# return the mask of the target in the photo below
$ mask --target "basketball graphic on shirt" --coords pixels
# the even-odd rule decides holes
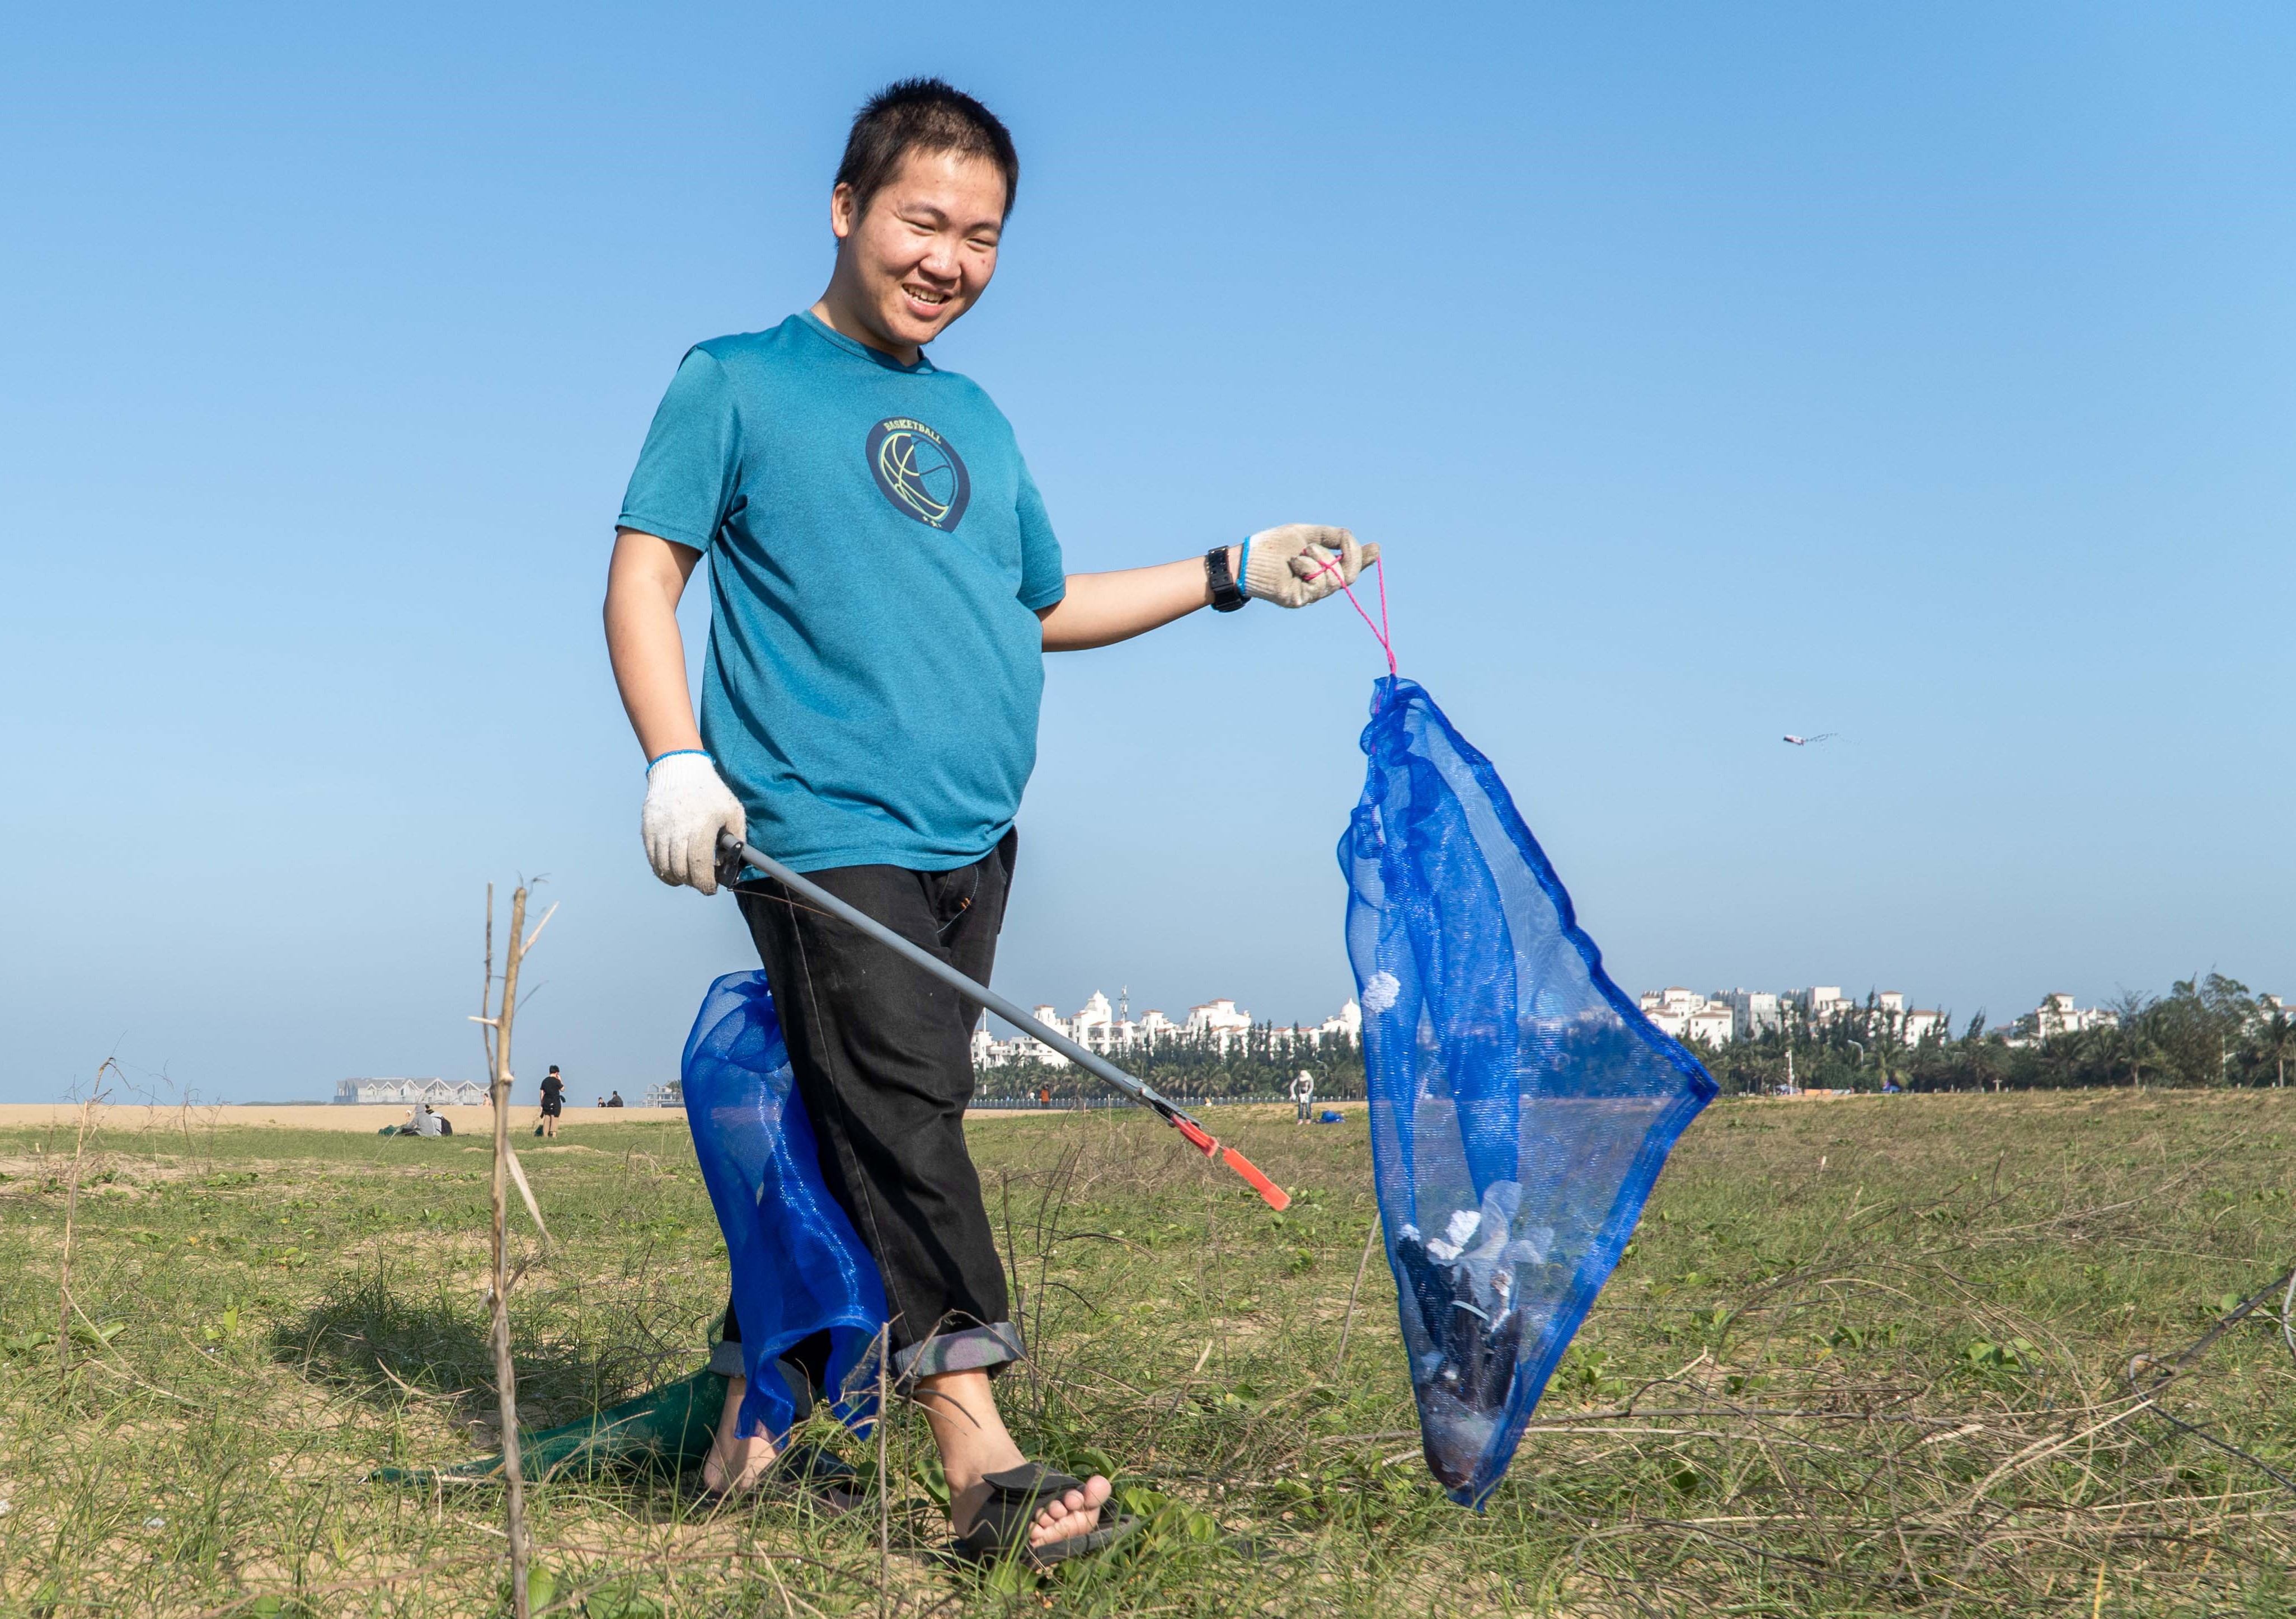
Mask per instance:
[[[865,451],[876,485],[890,502],[904,514],[939,530],[954,530],[962,519],[970,495],[969,474],[955,446],[927,424],[906,417],[882,420],[869,430]]]

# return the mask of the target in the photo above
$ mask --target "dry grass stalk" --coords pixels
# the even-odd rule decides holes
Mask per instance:
[[[473,1019],[480,1026],[487,1070],[491,1077],[494,1067],[493,1030],[494,1020],[489,1014],[489,1002],[494,983],[494,886],[490,881],[487,886],[485,918],[485,938],[481,994],[479,1012]]]
[[[512,1607],[516,1619],[529,1619],[528,1581],[529,1554],[519,1440],[515,1374],[512,1363],[507,1299],[511,1281],[507,1252],[507,1205],[510,1151],[508,1129],[512,1084],[512,1035],[521,966],[529,940],[521,939],[529,889],[522,885],[513,892],[509,941],[497,1011],[491,1022],[493,1066],[491,1096],[494,1131],[491,1192],[491,1342],[497,1389],[512,1587]],[[491,965],[491,885],[488,906],[488,955]]]
[[[878,1389],[875,1424],[877,1476],[879,1500],[879,1609],[882,1614],[890,1588],[890,1509],[889,1457],[890,1404],[889,1400],[890,1321],[879,1334],[877,1347]]]
[[[73,1162],[68,1178],[59,1270],[57,1338],[60,1388],[68,1388],[71,1366],[70,1347],[72,1318],[78,1312],[70,1289],[70,1273],[78,1191],[85,1167],[86,1142],[94,1108],[102,1101],[105,1075],[119,1072],[110,1058],[98,1067],[92,1093],[84,1100],[78,1111]]]
[[[1350,1289],[1333,1366],[1333,1377],[1335,1380],[1345,1362],[1353,1321],[1363,1280],[1367,1270],[1369,1261],[1379,1239],[1382,1228],[1380,1216],[1374,1208],[1364,1247]]]

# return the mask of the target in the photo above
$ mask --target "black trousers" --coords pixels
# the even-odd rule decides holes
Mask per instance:
[[[1022,1340],[1009,1317],[1006,1278],[964,1136],[963,1116],[973,1091],[970,1036],[983,1008],[769,879],[741,884],[736,895],[758,950],[787,1040],[795,1080],[816,1136],[823,1179],[878,1264],[887,1297],[895,1373],[904,1379],[948,1370],[996,1368],[1022,1355]],[[1018,838],[1011,831],[990,854],[967,866],[932,873],[880,864],[812,871],[808,879],[980,982],[988,981],[1013,869]],[[804,1345],[793,1357],[802,1363],[822,1359],[820,1345]],[[740,1329],[729,1305],[726,1337],[737,1340]]]

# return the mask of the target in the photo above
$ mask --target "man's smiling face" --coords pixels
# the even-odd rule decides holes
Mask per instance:
[[[840,244],[830,296],[841,330],[849,318],[863,329],[849,334],[914,364],[918,349],[932,340],[980,298],[995,272],[1006,194],[1003,176],[994,162],[949,151],[911,151],[857,218],[851,187],[840,184],[832,194],[832,228]]]

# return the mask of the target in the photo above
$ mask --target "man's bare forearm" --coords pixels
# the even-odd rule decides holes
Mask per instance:
[[[651,535],[627,529],[619,530],[611,560],[603,612],[610,659],[624,706],[647,760],[673,750],[701,748],[686,677],[684,648],[675,610],[700,552]]]
[[[1039,613],[1046,652],[1087,650],[1116,643],[1163,626],[1211,603],[1210,591],[1201,557],[1157,566],[1098,574],[1071,574],[1066,578],[1067,593],[1061,602]],[[1230,547],[1229,563],[1232,573],[1239,565],[1239,547]]]

